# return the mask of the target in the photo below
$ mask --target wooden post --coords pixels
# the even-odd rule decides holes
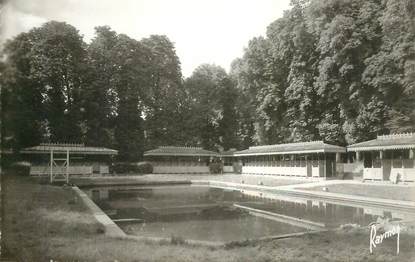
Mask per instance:
[[[69,181],[69,163],[70,165],[69,160],[69,149],[67,150],[66,163],[66,182],[68,185]]]
[[[341,155],[338,151],[336,154],[336,162],[339,163],[340,163],[341,159]]]
[[[50,153],[50,183],[54,182],[53,181],[53,150],[51,150]]]

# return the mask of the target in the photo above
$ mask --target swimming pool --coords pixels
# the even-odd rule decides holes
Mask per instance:
[[[308,199],[299,197],[279,196],[269,199],[244,194],[241,190],[192,185],[177,185],[173,186],[139,187],[120,187],[92,188],[84,190],[101,209],[105,212],[128,234],[146,237],[158,237],[167,238],[174,237],[189,240],[216,241],[225,242],[267,237],[284,234],[303,232],[312,230],[331,229],[347,224],[367,225],[381,217],[386,217],[397,220],[406,219],[411,215],[408,214],[379,209],[354,207],[346,205],[332,204],[324,201]]]

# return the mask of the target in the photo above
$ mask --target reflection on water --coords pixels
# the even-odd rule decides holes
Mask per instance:
[[[338,205],[307,199],[287,197],[282,196],[271,200],[246,195],[236,190],[228,190],[203,186],[164,186],[160,187],[144,187],[92,188],[85,192],[116,222],[125,219],[136,219],[134,223],[118,222],[119,226],[128,233],[142,236],[165,237],[178,236],[188,239],[224,241],[251,239],[267,236],[304,231],[319,228],[334,228],[344,224],[351,224],[367,225],[380,217],[387,217],[393,219],[405,219],[406,215],[382,210],[358,208],[344,205]]]

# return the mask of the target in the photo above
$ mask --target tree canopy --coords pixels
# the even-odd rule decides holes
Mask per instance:
[[[164,145],[200,146],[214,150],[242,149],[254,144],[267,144],[287,142],[318,140],[344,145],[373,138],[378,134],[415,131],[415,4],[410,0],[292,0],[290,9],[267,27],[266,35],[252,38],[240,58],[234,60],[228,73],[218,65],[201,64],[190,77],[183,79],[180,63],[173,41],[162,35],[154,35],[138,40],[116,32],[107,26],[96,27],[95,37],[87,44],[76,28],[66,23],[53,21],[16,36],[4,45],[0,66],[2,93],[2,130],[3,146],[17,150],[43,142],[83,142],[89,145],[111,147],[119,150],[119,159],[125,161],[138,161],[145,150]]]

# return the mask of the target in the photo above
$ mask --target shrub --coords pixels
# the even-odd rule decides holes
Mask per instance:
[[[113,168],[113,172],[119,174],[136,173],[137,171],[137,167],[134,163],[124,162],[118,162],[114,164]]]
[[[151,163],[147,162],[140,162],[137,164],[138,172],[138,173],[143,174],[151,174],[153,171],[153,165],[152,167]]]
[[[23,176],[29,176],[30,174],[31,164],[28,162],[14,162],[10,167],[11,172],[18,175]]]
[[[239,163],[233,163],[233,165],[234,173],[239,174],[243,173],[242,172],[242,165]]]
[[[211,174],[218,174],[223,173],[223,163],[219,162],[213,162],[209,164],[209,170]]]
[[[180,236],[178,236],[172,235],[170,241],[171,244],[174,245],[181,245],[186,244],[186,242],[184,238]]]

